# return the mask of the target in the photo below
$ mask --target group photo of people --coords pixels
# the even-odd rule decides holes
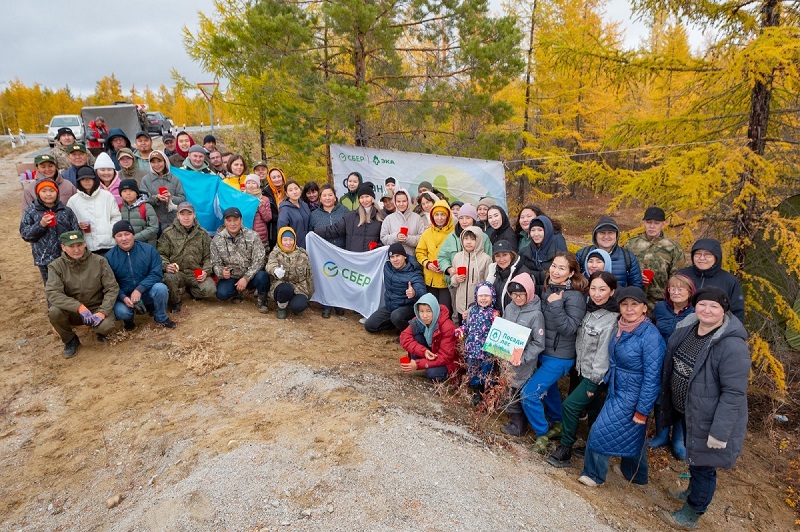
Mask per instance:
[[[132,331],[151,319],[155,327],[176,329],[185,302],[210,299],[225,305],[248,302],[256,315],[283,320],[317,312],[325,320],[351,311],[336,304],[314,303],[315,281],[307,243],[313,234],[339,249],[357,253],[383,251],[382,299],[373,303],[376,310],[360,319],[367,334],[393,335],[402,373],[467,387],[472,408],[479,409],[491,397],[502,396],[503,432],[513,438],[530,438],[531,448],[555,468],[575,468],[578,481],[591,489],[605,484],[610,467],[633,485],[648,484],[648,450],[667,446],[675,459],[688,463],[689,483],[674,494],[676,509],[660,514],[674,528],[694,529],[714,498],[718,468],[732,468],[741,453],[747,427],[747,389],[751,363],[740,280],[723,268],[723,248],[715,238],[698,238],[688,250],[665,234],[670,215],[658,206],[643,206],[640,231],[628,240],[613,216],[599,217],[586,247],[569,247],[559,216],[530,203],[511,213],[499,198],[483,197],[473,203],[446,194],[424,179],[408,189],[397,176],[377,181],[354,170],[344,177],[341,195],[331,183],[300,182],[283,169],[260,160],[249,169],[246,157],[221,148],[212,134],[196,141],[187,131],[162,136],[164,149],[155,149],[149,132],[139,131],[132,142],[121,129],[102,130],[102,116],[87,135],[88,147],[76,142],[70,128],[59,129],[53,150],[35,157],[35,174],[24,185],[19,235],[29,244],[44,286],[49,321],[63,344],[63,358],[77,356],[86,327],[100,343],[119,330]],[[237,205],[225,208],[215,232],[205,229],[173,168],[210,175],[258,202],[253,218]],[[506,361],[486,351],[487,337],[499,318],[531,330],[523,349]]]

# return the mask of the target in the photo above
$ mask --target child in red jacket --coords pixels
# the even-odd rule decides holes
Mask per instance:
[[[402,371],[408,373],[418,370],[425,370],[425,377],[434,381],[445,381],[449,375],[456,371],[458,364],[456,350],[455,328],[453,322],[449,318],[449,313],[445,305],[440,305],[432,294],[425,294],[415,303],[414,308],[416,317],[400,335],[400,344],[409,354],[410,362],[401,364]]]

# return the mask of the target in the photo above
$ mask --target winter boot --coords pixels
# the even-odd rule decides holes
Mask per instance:
[[[549,440],[547,436],[539,436],[534,443],[533,447],[533,451],[538,454],[545,454],[547,451],[549,443]]]
[[[648,448],[659,448],[668,445],[670,441],[669,434],[670,428],[667,426],[655,435],[654,437],[647,439]],[[660,426],[661,422],[660,407],[656,404],[655,411],[655,418],[656,426]]]
[[[277,314],[277,318],[280,319],[286,319],[288,315],[288,311],[287,309],[288,303],[278,303]]]
[[[551,465],[558,468],[562,468],[569,467],[572,453],[571,447],[567,447],[563,445],[559,445],[556,451],[547,458],[547,462]]]
[[[265,314],[268,312],[267,301],[267,293],[259,293],[257,300],[257,308],[260,313]]]
[[[685,445],[683,428],[682,423],[678,422],[672,425],[672,436],[671,440],[673,453],[676,458],[680,460],[685,461],[687,457],[687,453]]]
[[[75,335],[70,341],[65,344],[62,354],[63,357],[67,359],[74,357],[77,353],[78,348],[81,344],[77,335]]]
[[[687,489],[675,492],[672,493],[673,498],[685,502],[687,501],[689,493],[689,489],[687,487]]]
[[[552,426],[545,436],[549,439],[556,439],[560,440],[562,429],[562,422],[558,421],[559,422],[554,422]]]
[[[680,510],[674,512],[670,512],[663,510],[659,511],[659,516],[668,524],[674,528],[684,530],[692,530],[696,529],[698,521],[702,514],[693,509],[686,502]]]
[[[518,437],[526,435],[530,430],[530,425],[523,411],[518,413],[509,413],[510,421],[501,428],[502,432],[512,436],[516,436]]]
[[[483,399],[482,394],[485,389],[483,385],[479,385],[477,386],[470,386],[471,396],[471,402],[473,407],[477,406],[481,403]]]

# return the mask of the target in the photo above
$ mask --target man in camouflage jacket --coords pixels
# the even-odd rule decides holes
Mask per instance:
[[[235,297],[240,299],[240,293],[247,289],[255,289],[258,295],[258,310],[263,313],[267,312],[266,304],[270,283],[269,277],[264,269],[266,259],[265,250],[258,233],[242,226],[242,214],[238,208],[232,206],[223,212],[224,224],[212,241],[211,248],[211,259],[213,271],[218,278],[216,294],[218,299],[224,301]]]
[[[643,221],[645,232],[630,239],[624,247],[634,254],[643,270],[652,270],[654,274],[651,283],[643,274],[643,287],[647,295],[651,308],[659,301],[664,299],[668,279],[687,264],[684,252],[680,245],[675,241],[664,236],[663,230],[666,225],[665,211],[658,207],[649,207],[644,214]]]

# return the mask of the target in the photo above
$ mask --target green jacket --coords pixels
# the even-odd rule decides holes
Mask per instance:
[[[112,316],[113,308],[119,292],[119,287],[112,270],[107,261],[102,257],[91,252],[87,249],[82,257],[75,260],[64,253],[48,265],[48,279],[45,290],[48,302],[53,306],[66,311],[78,313],[79,306],[83,305],[93,312],[100,312],[107,316]]]
[[[223,269],[226,267],[230,269],[232,278],[246,278],[249,282],[265,266],[265,250],[258,233],[242,226],[236,237],[232,237],[224,226],[217,233],[211,244],[211,262],[214,274],[219,278],[223,278]]]
[[[207,232],[195,221],[190,231],[186,230],[176,218],[172,224],[164,230],[158,241],[158,250],[162,260],[162,269],[166,272],[166,266],[171,263],[177,263],[181,271],[190,271],[201,268],[209,274],[211,270],[211,240]]]

